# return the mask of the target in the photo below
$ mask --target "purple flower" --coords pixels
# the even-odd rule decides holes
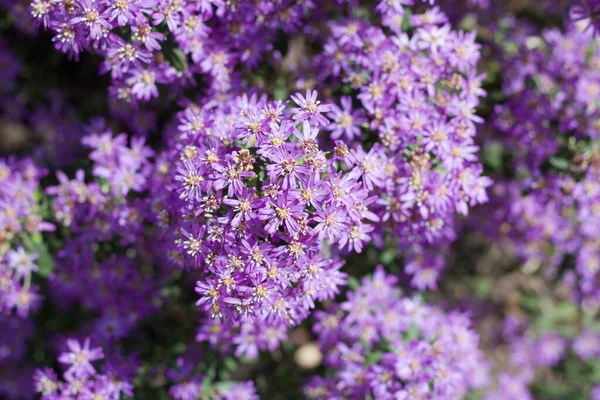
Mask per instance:
[[[300,233],[300,227],[298,224],[297,219],[306,215],[303,211],[304,206],[297,202],[288,202],[285,195],[281,195],[274,199],[267,199],[265,203],[265,207],[259,211],[259,218],[266,221],[267,225],[265,227],[266,233],[273,234],[283,225],[289,234],[294,236]]]
[[[581,359],[586,360],[596,358],[600,356],[600,334],[594,331],[586,330],[578,337],[577,337],[573,343],[573,350]]]
[[[96,371],[90,362],[105,358],[101,347],[98,347],[90,349],[90,339],[86,338],[82,346],[80,342],[75,339],[68,339],[66,342],[69,351],[61,354],[58,359],[58,361],[69,366],[64,376],[84,379],[96,373]]]
[[[39,256],[37,253],[31,254],[26,253],[23,247],[19,247],[16,251],[9,251],[7,254],[9,267],[13,269],[16,273],[19,278],[22,278],[30,275],[31,272],[38,271],[38,266],[34,262]]]
[[[302,96],[299,92],[291,96],[292,100],[300,107],[292,109],[293,117],[294,121],[309,121],[314,123],[318,126],[319,125],[325,126],[329,124],[328,119],[321,114],[334,110],[332,105],[324,105],[319,101],[317,99],[317,91],[306,90],[306,96]]]
[[[104,30],[111,30],[112,27],[107,18],[107,17],[103,2],[97,2],[93,0],[78,0],[77,4],[81,11],[81,14],[71,19],[71,24],[83,24],[88,30],[90,38],[95,40],[101,38],[105,34]]]
[[[34,377],[36,392],[40,393],[42,396],[47,397],[54,395],[58,390],[58,379],[56,373],[52,369],[48,368],[44,368],[43,370],[36,370]]]
[[[566,340],[555,333],[546,333],[539,338],[535,344],[536,350],[533,354],[535,362],[540,365],[553,366],[557,364],[565,355],[567,347]]]
[[[221,391],[218,396],[218,400],[259,400],[254,384],[251,380],[246,382],[232,383],[230,387]]]
[[[358,111],[352,111],[352,101],[350,97],[343,96],[340,100],[341,101],[342,109],[335,105],[332,105],[332,110],[330,114],[333,120],[333,122],[326,128],[332,131],[331,134],[331,138],[335,140],[342,138],[349,141],[360,137],[361,132],[360,129],[360,125],[366,122],[366,118],[365,120]]]

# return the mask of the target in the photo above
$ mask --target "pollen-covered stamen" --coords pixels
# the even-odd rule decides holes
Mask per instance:
[[[267,295],[267,290],[264,286],[260,285],[257,285],[253,290],[253,295],[256,299],[260,301],[261,300]]]
[[[339,123],[341,127],[346,128],[352,125],[353,119],[353,118],[350,114],[346,113],[343,113]]]
[[[309,202],[314,198],[314,194],[312,190],[310,188],[306,188],[308,189],[303,190],[301,194],[301,198],[306,201]]]
[[[374,168],[372,164],[368,159],[364,159],[364,160],[360,162],[359,166],[364,173],[369,173],[373,172]]]
[[[46,15],[51,11],[52,7],[51,3],[47,1],[41,0],[37,0],[32,3],[31,8],[31,13],[34,18],[39,19],[43,18]]]
[[[128,9],[129,4],[129,0],[116,0],[114,6],[116,9],[120,10],[124,10]]]
[[[253,249],[251,254],[252,260],[256,263],[260,265],[261,264],[264,262],[264,255],[260,249],[258,248],[254,248],[256,249]]]
[[[145,24],[139,26],[137,32],[137,36],[141,39],[139,40],[145,41],[149,36],[152,31],[152,29],[149,25]]]
[[[186,185],[186,189],[195,189],[199,187],[201,183],[205,180],[204,177],[198,175],[194,173],[183,179]]]
[[[335,215],[336,214],[330,214],[325,218],[324,223],[327,227],[330,227],[334,225],[337,221]]]
[[[279,219],[284,220],[290,217],[290,212],[288,208],[284,206],[282,207],[275,207],[276,211],[276,214]]]
[[[82,352],[77,353],[73,358],[73,364],[76,365],[83,365],[87,364],[89,360],[86,353],[82,351]]]
[[[375,83],[373,83],[369,85],[369,91],[373,99],[377,100],[381,98],[383,94],[383,88],[379,85]]]
[[[95,8],[90,8],[92,9],[88,9],[84,10],[84,14],[86,22],[86,24],[90,25],[97,22],[99,18],[100,14],[99,13]]]
[[[29,307],[30,304],[32,300],[32,297],[28,291],[24,289],[22,289],[19,293],[17,297],[17,305],[24,308]]]
[[[284,174],[289,174],[293,173],[296,169],[296,165],[297,166],[294,160],[289,159],[282,162],[282,170]]]
[[[312,102],[308,103],[302,108],[305,109],[308,113],[312,114],[314,114],[317,112],[318,108],[316,103]]]
[[[245,212],[249,212],[251,209],[251,204],[248,200],[244,199],[245,200],[241,200],[236,208],[236,211],[239,211],[245,213]]]
[[[299,241],[295,239],[288,246],[289,251],[296,257],[302,254],[304,254],[303,246]]]
[[[239,170],[234,166],[229,166],[226,170],[225,174],[226,176],[229,181],[232,181],[240,179],[241,175],[241,171]]]
[[[188,255],[194,257],[200,252],[203,240],[195,238],[190,238],[184,242],[184,247],[187,251]]]
[[[136,60],[137,58],[137,49],[133,46],[131,44],[127,43],[126,45],[122,47],[118,50],[119,56],[122,60],[124,60],[132,62]]]
[[[229,259],[229,264],[232,268],[240,270],[242,270],[244,266],[244,263],[241,257],[239,256],[230,256]]]
[[[279,275],[279,268],[276,266],[272,266],[268,269],[267,274],[267,276],[272,279],[274,279],[278,277]]]

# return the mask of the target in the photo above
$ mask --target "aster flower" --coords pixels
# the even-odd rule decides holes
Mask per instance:
[[[482,383],[472,380],[475,369],[487,369],[481,352],[477,348],[478,337],[469,326],[469,319],[457,313],[444,313],[419,301],[401,297],[395,285],[396,278],[386,275],[379,266],[373,278],[363,278],[361,286],[348,294],[346,302],[334,306],[326,312],[318,314],[315,333],[325,354],[325,363],[330,372],[329,379],[335,384],[328,395],[315,393],[314,398],[322,399],[349,396],[395,398],[410,398],[415,395],[445,398],[461,398]],[[409,339],[404,339],[411,325],[418,332]],[[445,380],[447,370],[454,370],[454,380]],[[455,346],[458,336],[462,347],[459,351]],[[378,362],[368,363],[368,359],[376,355]],[[390,344],[385,348],[380,347],[382,340]],[[460,363],[453,355],[460,353]]]
[[[256,389],[252,381],[248,381],[246,382],[232,383],[230,387],[219,392],[217,399],[222,400],[232,400],[236,399],[243,400],[260,400],[256,393]]]
[[[600,10],[600,3],[596,0],[583,0],[572,6],[570,10],[570,15],[573,21],[580,21],[587,22],[587,29],[592,29],[595,34],[599,32],[600,28],[599,22]]]
[[[576,338],[573,344],[573,350],[581,359],[586,360],[591,359],[597,357],[600,353],[600,334],[593,331],[588,330],[583,332],[580,336]]]
[[[37,253],[31,254],[26,253],[23,247],[19,247],[16,251],[9,251],[7,254],[8,260],[8,264],[16,273],[18,277],[22,277],[29,276],[31,272],[38,271],[38,266],[33,262],[40,256]]]
[[[90,38],[95,40],[101,38],[104,34],[103,29],[110,30],[112,27],[107,18],[108,18],[103,2],[96,2],[92,0],[80,0],[77,4],[81,10],[81,14],[71,19],[70,23],[77,24],[82,23],[88,30]]]
[[[36,387],[36,391],[44,397],[48,397],[54,395],[58,390],[58,379],[56,374],[51,368],[46,368],[42,370],[36,370],[34,377]]]
[[[90,362],[104,358],[104,355],[101,347],[90,348],[90,339],[86,338],[82,345],[80,342],[74,339],[68,339],[66,343],[69,351],[61,354],[58,359],[58,361],[69,366],[64,376],[84,378],[95,374],[96,371]]]
[[[294,120],[301,121],[309,121],[314,123],[318,126],[321,125],[325,126],[329,124],[328,119],[321,114],[331,111],[334,108],[330,105],[324,105],[319,101],[317,99],[317,92],[315,91],[307,90],[305,97],[298,93],[291,96],[292,99],[300,108],[293,108],[292,111]]]
[[[340,99],[342,108],[332,104],[332,110],[330,114],[333,121],[327,128],[332,131],[331,134],[331,138],[335,140],[342,138],[350,141],[360,136],[360,125],[367,121],[361,117],[360,112],[352,110],[352,101],[350,97],[344,96]]]

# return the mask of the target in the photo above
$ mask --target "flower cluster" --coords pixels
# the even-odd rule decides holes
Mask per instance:
[[[100,133],[94,132],[82,139],[82,144],[92,150],[89,157],[94,163],[93,175],[98,178],[106,179],[112,190],[116,191],[113,195],[126,196],[130,190],[140,192],[145,188],[152,166],[148,159],[154,155],[153,151],[145,145],[145,137],[132,138],[130,146],[127,146],[127,134],[123,133],[115,136],[111,130],[104,130],[104,121],[100,120],[93,127],[95,131],[104,131]]]
[[[540,385],[533,380],[537,373],[544,368],[557,368],[566,362],[573,368],[580,368],[582,375],[594,369],[593,363],[600,357],[600,333],[596,330],[589,328],[579,329],[575,332],[568,332],[564,325],[555,327],[566,331],[564,332],[549,330],[537,335],[529,322],[519,315],[510,315],[504,319],[501,337],[508,345],[510,349],[510,371],[504,372],[498,377],[498,389],[493,391],[486,395],[485,400],[498,400],[507,398],[534,399],[530,386]],[[563,396],[569,397],[569,392],[568,386],[563,389]],[[577,389],[592,390],[591,386]],[[584,314],[582,320],[587,320]],[[547,312],[553,313],[554,309]]]
[[[425,0],[0,0],[0,191],[0,397],[88,400],[159,396],[177,399],[258,400],[258,392],[269,398],[362,399],[479,399],[600,398],[600,327],[600,102],[600,0],[555,1]],[[308,368],[318,368],[307,383]],[[504,292],[505,279],[515,286]]]
[[[347,295],[347,300],[325,312],[315,312],[316,322],[313,329],[322,348],[326,352],[325,364],[332,369],[333,374],[324,378],[316,378],[307,384],[304,392],[309,398],[318,399],[344,398],[359,399],[373,398],[382,399],[412,399],[416,398],[463,399],[470,391],[486,385],[488,368],[478,347],[479,337],[470,326],[470,320],[466,315],[455,312],[446,313],[435,307],[422,304],[419,299],[401,296],[394,276],[386,275],[382,268],[378,268],[372,278],[363,278],[361,286]]]
[[[183,1],[163,0],[31,0],[29,9],[34,20],[52,32],[55,48],[76,58],[84,51],[91,51],[103,57],[100,73],[111,73],[112,83],[110,91],[112,97],[134,104],[139,101],[147,101],[159,96],[158,84],[171,88],[192,86],[194,74],[209,77],[211,87],[218,92],[227,92],[236,80],[235,68],[239,63],[251,67],[256,66],[265,51],[272,49],[270,44],[278,29],[282,28],[288,32],[298,29],[298,21],[315,5],[311,2],[280,1],[274,2],[264,0],[257,2],[248,0],[232,2],[220,0]]]
[[[343,138],[346,143],[371,143],[370,152],[358,155],[357,160],[365,171],[367,186],[377,198],[373,210],[381,221],[373,232],[375,243],[382,244],[388,233],[398,240],[400,250],[415,254],[416,261],[432,257],[436,252],[427,252],[426,248],[450,241],[455,235],[453,227],[457,214],[466,215],[470,207],[487,201],[486,189],[492,182],[482,175],[483,170],[476,154],[478,148],[475,144],[476,124],[483,121],[474,111],[485,92],[480,87],[484,76],[477,73],[476,66],[480,56],[479,47],[475,42],[475,34],[455,31],[451,29],[444,14],[437,9],[410,16],[407,30],[402,7],[387,7],[383,1],[378,8],[382,13],[382,24],[390,30],[361,19],[351,18],[331,24],[332,35],[324,42],[324,52],[317,58],[323,72],[320,79],[336,81],[339,90],[353,93],[353,97],[341,97],[341,106],[332,110],[331,139]],[[440,271],[422,262],[421,267],[428,267],[427,273],[415,277],[414,285],[420,288],[434,288]]]
[[[323,253],[324,249],[344,249],[360,251],[370,237],[371,223],[378,218],[367,209],[373,200],[369,195],[369,173],[364,168],[366,155],[359,147],[350,149],[340,141],[327,154],[319,147],[320,129],[329,122],[323,114],[332,108],[317,101],[317,93],[310,91],[305,96],[293,96],[298,106],[289,112],[281,102],[269,102],[265,97],[245,96],[202,106],[190,105],[180,114],[178,147],[171,156],[177,158],[177,168],[171,171],[171,191],[157,193],[162,204],[155,204],[168,228],[177,226],[177,252],[184,266],[201,268],[204,275],[195,288],[201,297],[197,304],[213,316],[249,322],[266,319],[272,324],[292,325],[303,319],[316,300],[331,298],[338,292],[338,286],[345,283],[345,275],[339,271],[342,264]],[[160,175],[162,162],[159,158],[157,171]]]
[[[195,400],[200,398],[204,395],[210,399],[221,400],[259,400],[254,383],[252,381],[240,382],[233,382],[227,381],[217,382],[213,382],[208,378],[201,374],[195,374],[193,365],[182,357],[177,360],[177,368],[170,369],[167,373],[169,379],[176,383],[170,387],[169,394],[173,400]]]
[[[530,40],[520,36],[510,37],[520,50],[507,56],[505,70],[512,80],[505,82],[504,93],[509,97],[504,104],[496,106],[494,119],[499,141],[510,151],[516,179],[497,184],[493,191],[494,217],[488,220],[494,232],[511,240],[518,255],[536,269],[543,265],[551,276],[561,277],[578,289],[572,293],[578,300],[600,301],[600,294],[597,283],[600,276],[598,233],[600,228],[600,149],[599,144],[600,132],[597,96],[600,91],[600,57],[597,40],[589,33],[573,28],[564,34],[554,30],[544,31],[542,35]],[[575,265],[567,260],[569,254],[575,256]]]
[[[31,250],[38,247],[42,248],[41,232],[54,230],[54,226],[48,222],[44,222],[41,215],[40,198],[40,180],[46,172],[41,170],[30,160],[0,159],[0,230],[0,312],[10,313],[15,311],[22,317],[26,317],[31,310],[37,308],[41,299],[37,286],[33,284],[32,273],[39,271],[38,259],[40,254]]]
[[[53,299],[64,311],[76,305],[97,313],[97,318],[84,330],[97,341],[108,341],[124,337],[132,330],[141,319],[151,314],[159,304],[160,295],[155,292],[165,280],[162,270],[153,271],[148,260],[160,260],[160,242],[157,237],[153,242],[145,227],[153,214],[146,202],[133,196],[147,190],[147,178],[151,172],[151,165],[148,159],[152,154],[142,139],[131,138],[131,144],[127,146],[127,137],[123,134],[115,136],[101,124],[82,139],[83,145],[92,149],[89,157],[92,162],[92,175],[96,176],[96,181],[86,182],[84,170],[78,170],[72,180],[63,172],[57,172],[58,185],[45,188],[52,201],[52,212],[61,229],[69,232],[55,258],[56,266],[49,287]]]
[[[133,396],[133,387],[132,383],[134,376],[127,366],[118,367],[107,362],[99,374],[93,363],[104,358],[103,348],[99,347],[91,348],[89,338],[82,343],[75,339],[67,339],[66,344],[68,350],[58,357],[58,362],[68,367],[62,375],[62,380],[59,380],[55,371],[49,368],[37,370],[34,377],[36,390],[44,400],[92,399],[118,399],[122,396]]]

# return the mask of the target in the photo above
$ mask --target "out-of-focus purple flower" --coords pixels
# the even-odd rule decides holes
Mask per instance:
[[[90,339],[86,338],[83,343],[83,346],[77,339],[68,339],[66,343],[69,351],[61,354],[58,359],[58,361],[69,366],[64,376],[70,376],[84,379],[96,373],[96,371],[91,362],[104,358],[104,355],[101,347],[90,348]]]

